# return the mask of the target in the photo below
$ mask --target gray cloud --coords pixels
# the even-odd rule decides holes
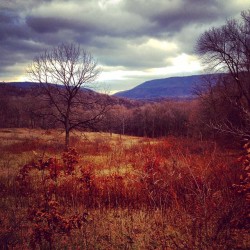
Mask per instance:
[[[150,20],[154,24],[155,28],[153,31],[156,35],[159,33],[159,35],[164,34],[173,34],[177,33],[182,29],[190,24],[197,23],[210,23],[218,20],[227,16],[227,12],[224,13],[221,11],[225,4],[225,1],[207,0],[178,0],[174,1],[172,0],[158,1],[150,0],[146,1],[142,0],[128,0],[126,6],[127,9]],[[136,4],[137,8],[133,8]]]
[[[32,28],[35,32],[40,33],[52,33],[57,32],[63,28],[61,27],[69,26],[67,27],[73,26],[66,20],[60,19],[53,17],[27,17],[26,21],[28,26]]]
[[[45,49],[53,47],[62,42],[75,42],[80,44],[94,55],[103,66],[126,71],[147,72],[153,68],[170,67],[174,58],[183,54],[192,55],[195,42],[200,34],[210,27],[223,24],[229,18],[239,16],[240,11],[250,9],[250,2],[242,0],[237,1],[231,0],[83,0],[9,0],[0,2],[0,80],[16,78],[25,72],[25,66],[30,63],[33,57]],[[143,76],[137,76],[128,77],[127,85],[134,81],[138,84],[138,79],[143,80]],[[124,85],[127,79],[121,81]],[[147,77],[152,76],[147,73]]]

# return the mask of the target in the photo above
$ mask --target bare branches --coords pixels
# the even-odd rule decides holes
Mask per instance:
[[[215,130],[216,130],[220,133],[222,133],[231,136],[236,137],[234,138],[245,139],[250,140],[250,133],[248,129],[236,127],[233,123],[227,120],[228,121],[226,121],[222,123],[215,123],[211,122],[208,126]]]
[[[99,72],[96,61],[93,59],[92,55],[87,52],[79,47],[73,44],[62,44],[50,51],[46,51],[41,55],[35,58],[33,62],[29,67],[28,72],[34,81],[39,82],[43,84],[51,83],[64,85],[67,90],[70,91],[74,90],[74,92],[79,88],[93,82],[98,76]]]
[[[198,54],[202,56],[203,61],[210,69],[227,73],[213,86],[209,85],[202,89],[206,91],[198,91],[199,96],[202,98],[203,103],[206,102],[208,108],[210,110],[212,106],[214,114],[211,113],[210,127],[211,127],[226,134],[230,134],[235,136],[244,137],[250,134],[249,120],[250,114],[250,11],[243,11],[241,14],[241,20],[228,20],[225,25],[217,28],[212,28],[202,34],[197,42],[196,50]],[[216,114],[220,113],[220,121],[215,121]],[[226,115],[223,115],[223,110]]]
[[[93,85],[100,72],[94,59],[91,54],[82,49],[78,46],[73,44],[62,44],[57,47],[49,51],[47,50],[41,55],[36,57],[28,69],[28,73],[34,81],[39,82],[41,86],[41,95],[45,96],[47,100],[47,104],[54,108],[53,117],[64,126],[66,137],[65,142],[67,147],[69,144],[69,132],[73,129],[81,127],[87,128],[92,126],[100,120],[106,110],[107,104],[101,101],[104,97],[97,96],[93,91],[85,90],[86,86]]]
[[[226,24],[221,27],[217,28],[212,28],[201,35],[197,42],[196,51],[204,58],[204,63],[208,64],[212,68],[218,70],[220,69],[230,73],[234,77],[236,81],[239,81],[240,73],[245,72],[249,73],[250,61],[250,31],[250,25],[249,21],[250,11],[246,12],[242,12],[242,22],[234,20],[229,20]]]

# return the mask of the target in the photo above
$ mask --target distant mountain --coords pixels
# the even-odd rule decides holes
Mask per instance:
[[[36,82],[30,82],[26,81],[24,82],[9,82],[5,83],[8,84],[10,86],[17,87],[15,88],[25,89],[25,90],[40,86],[40,83]],[[64,85],[58,85],[51,83],[49,83],[49,85],[54,86],[58,86],[63,89]],[[82,90],[87,91],[94,92],[93,90],[86,88],[82,87]]]
[[[25,89],[32,88],[40,85],[38,83],[25,81],[26,82],[7,82],[6,84],[10,85],[11,86],[12,86],[19,88],[23,88]]]
[[[209,77],[213,79],[214,82],[217,77],[221,74],[211,74],[209,75],[198,75],[179,77],[171,77],[162,79],[158,79],[147,81],[141,84],[130,90],[124,91],[119,92],[114,94],[114,96],[127,98],[134,99],[151,99],[174,98],[193,98],[193,90],[196,85],[201,85],[205,81],[204,79]]]

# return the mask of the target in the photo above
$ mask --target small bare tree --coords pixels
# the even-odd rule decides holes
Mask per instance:
[[[47,108],[46,115],[53,117],[55,121],[63,125],[65,132],[65,143],[66,149],[69,145],[70,139],[70,133],[73,129],[80,128],[92,128],[95,124],[101,120],[106,111],[107,105],[105,97],[85,88],[90,87],[96,79],[100,71],[99,70],[96,62],[91,55],[75,44],[62,44],[53,49],[45,52],[35,58],[27,71],[33,81],[40,83],[40,94],[46,99]]]

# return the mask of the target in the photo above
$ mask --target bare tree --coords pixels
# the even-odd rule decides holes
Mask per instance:
[[[49,112],[47,107],[46,115],[52,116],[56,122],[58,122],[63,125],[65,132],[65,146],[68,147],[70,140],[70,133],[73,129],[80,128],[93,128],[94,125],[102,119],[107,107],[106,102],[104,97],[90,90],[87,90],[86,87],[90,87],[94,82],[100,72],[93,57],[79,46],[72,44],[62,44],[49,51],[46,51],[42,54],[34,59],[27,71],[33,81],[39,82],[41,87],[42,93],[40,94],[46,97],[46,103],[50,108]]]
[[[210,69],[227,73],[221,79],[217,84],[210,89],[217,93],[221,98],[226,99],[228,103],[238,110],[246,125],[245,127],[234,129],[233,123],[224,124],[224,130],[222,124],[217,124],[215,128],[226,131],[232,134],[244,135],[248,136],[250,135],[249,126],[248,126],[250,119],[250,10],[241,12],[241,20],[236,20],[234,19],[227,21],[225,25],[217,28],[214,27],[203,33],[197,41],[197,53],[202,56],[205,65],[209,66]]]

